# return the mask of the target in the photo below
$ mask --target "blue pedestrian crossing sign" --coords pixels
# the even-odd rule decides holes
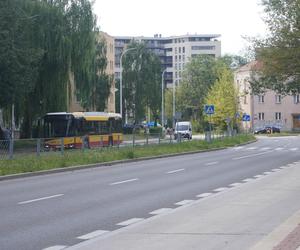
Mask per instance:
[[[242,121],[250,121],[250,115],[246,114],[243,114],[242,119]]]
[[[205,113],[210,115],[213,114],[214,114],[214,105],[205,105],[204,108]]]

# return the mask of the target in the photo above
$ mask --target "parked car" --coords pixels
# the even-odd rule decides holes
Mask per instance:
[[[254,130],[254,134],[265,134],[276,133],[280,133],[280,128],[273,126],[266,126],[262,128],[258,128]]]

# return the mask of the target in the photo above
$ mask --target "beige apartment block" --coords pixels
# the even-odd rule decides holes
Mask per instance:
[[[110,91],[110,93],[107,100],[106,101],[106,108],[104,111],[109,112],[115,112],[115,90],[116,92],[115,85],[114,73],[115,71],[115,61],[114,63],[115,58],[114,43],[114,38],[110,36],[106,33],[104,32],[100,32],[98,38],[99,40],[104,39],[106,46],[106,50],[107,66],[105,72],[110,76],[112,81]],[[80,104],[80,102],[76,97],[75,93],[77,92],[75,90],[74,75],[72,74],[71,73],[69,78],[70,80],[71,101],[69,107],[69,112],[86,111]],[[93,110],[93,108],[90,108],[89,111],[102,111],[104,110]]]
[[[243,129],[248,128],[252,129],[252,130],[266,126],[273,126],[281,128],[282,131],[295,131],[300,130],[300,99],[299,94],[285,96],[270,90],[260,95],[255,95],[251,94],[250,80],[254,70],[257,71],[262,66],[257,61],[253,61],[235,71],[235,83],[238,89],[239,97],[239,108],[242,113],[250,114],[251,122],[242,122]],[[259,77],[257,74],[255,77]]]

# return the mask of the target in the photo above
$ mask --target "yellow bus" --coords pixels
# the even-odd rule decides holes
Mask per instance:
[[[63,137],[64,148],[80,148],[85,147],[92,148],[97,147],[118,145],[123,141],[122,124],[121,115],[116,113],[96,112],[75,112],[71,113],[63,112],[58,112],[56,113],[47,113],[43,118],[42,126],[43,128],[43,138],[49,138],[45,140],[45,148],[52,149],[57,149],[61,148]]]

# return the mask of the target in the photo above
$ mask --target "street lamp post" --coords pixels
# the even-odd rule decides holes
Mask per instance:
[[[123,117],[123,112],[122,97],[123,93],[122,78],[122,59],[125,53],[129,52],[128,51],[134,50],[137,48],[130,48],[125,50],[121,53],[120,62],[120,112],[122,119]]]
[[[162,98],[161,109],[162,109],[161,114],[161,122],[163,127],[164,125],[164,75],[166,71],[166,69],[162,72],[161,83]]]
[[[173,80],[173,128],[175,128],[175,80]]]

